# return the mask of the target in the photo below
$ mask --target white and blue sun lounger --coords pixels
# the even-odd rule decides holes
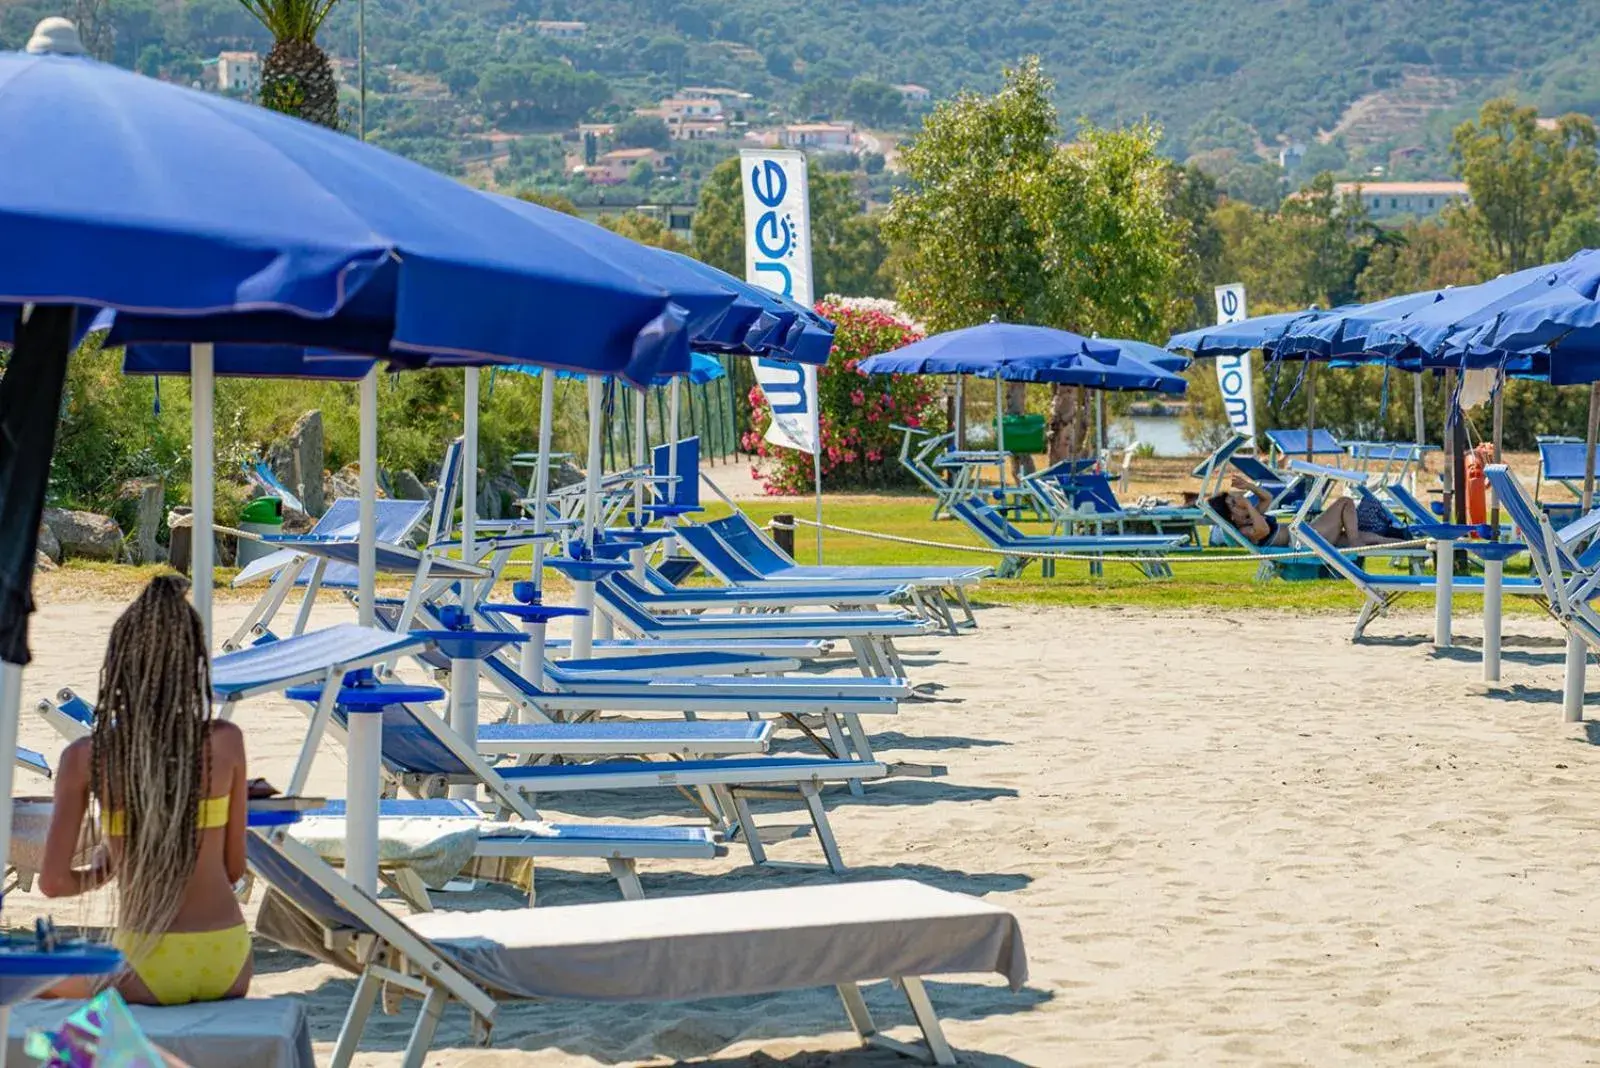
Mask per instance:
[[[958,629],[953,612],[959,608],[964,618],[959,626],[974,627],[976,623],[966,596],[967,587],[974,586],[994,572],[988,565],[929,565],[907,566],[847,565],[801,565],[776,545],[772,539],[735,506],[730,515],[703,524],[715,533],[721,544],[757,576],[756,581],[809,581],[888,583],[909,587],[914,602],[928,618],[947,620],[953,634]]]
[[[1296,543],[1315,553],[1320,561],[1335,573],[1350,581],[1366,599],[1355,626],[1352,641],[1359,641],[1363,637],[1365,628],[1376,616],[1385,615],[1392,604],[1405,594],[1425,594],[1431,596],[1437,592],[1438,584],[1435,576],[1423,574],[1384,574],[1367,571],[1356,558],[1336,548],[1307,522],[1297,522],[1290,529]],[[1514,595],[1541,596],[1544,590],[1535,580],[1512,577],[1503,580],[1502,592]],[[1483,593],[1483,583],[1480,577],[1456,575],[1452,580],[1453,590]],[[1383,555],[1384,546],[1373,546],[1367,551],[1374,555]]]
[[[701,827],[653,827],[599,823],[542,823],[536,830],[512,825],[497,827],[471,803],[439,799],[382,801],[378,810],[379,824],[384,820],[473,820],[479,838],[474,855],[504,859],[542,860],[581,857],[604,860],[626,899],[644,897],[635,862],[639,860],[708,860],[728,853],[717,833]],[[62,689],[54,700],[38,702],[38,713],[66,740],[85,738],[94,726],[94,707],[69,689]],[[416,907],[427,907],[427,892],[420,879],[390,867],[381,877]],[[306,751],[302,750],[290,793],[299,793],[311,768]],[[325,809],[314,809],[305,815],[342,816],[342,801],[331,801]],[[540,819],[530,807],[516,813],[526,819]],[[764,724],[727,724],[731,726],[760,727]],[[314,740],[307,738],[307,747],[314,747]]]
[[[771,756],[709,760],[651,762],[607,760],[589,764],[493,766],[430,709],[420,704],[395,704],[382,712],[382,752],[387,776],[412,793],[429,797],[450,784],[476,785],[486,790],[499,813],[525,819],[541,819],[528,796],[532,794],[618,789],[703,788],[719,803],[714,806],[699,800],[708,817],[731,838],[742,837],[755,864],[767,861],[748,801],[749,789],[768,795],[779,787],[795,790],[806,806],[830,867],[838,873],[845,870],[820,797],[821,785],[887,777],[889,770],[884,764],[861,760]],[[329,703],[314,706],[307,737],[287,790],[292,795],[303,790],[324,733],[343,734],[342,713]]]
[[[1188,541],[1187,536],[1167,535],[1116,535],[1094,536],[1057,535],[1038,536],[1025,534],[991,506],[975,499],[953,500],[949,506],[952,513],[990,547],[1004,555],[999,574],[1003,577],[1019,576],[1034,554],[1047,553],[1094,555],[1098,557],[1125,557],[1149,577],[1170,577],[1170,565],[1156,556],[1176,550]],[[1054,560],[1047,557],[1040,564],[1046,576],[1054,574]]]
[[[405,1068],[422,1068],[445,1008],[459,1002],[472,1016],[472,1035],[487,1046],[500,1001],[532,998],[611,1002],[668,1002],[773,994],[816,987],[835,987],[860,1041],[941,1065],[957,1064],[920,977],[937,974],[999,973],[1017,990],[1028,978],[1020,928],[1011,913],[985,901],[901,879],[535,909],[427,913],[400,919],[293,840],[274,841],[252,834],[247,855],[253,870],[273,891],[262,906],[257,930],[266,937],[360,976],[329,1061],[331,1068],[349,1068],[380,993],[386,988],[420,997],[421,1006],[401,1056]],[[857,984],[887,977],[905,994],[925,1042],[920,1047],[896,1042],[880,1034]]]
[[[829,640],[848,640],[863,674],[903,676],[902,665],[892,643],[895,638],[918,637],[930,632],[933,625],[924,619],[898,612],[793,613],[758,615],[708,612],[694,615],[665,616],[651,612],[614,584],[604,580],[596,585],[596,605],[608,613],[620,629],[644,639],[668,639],[684,637],[729,639],[736,642],[744,638],[821,638]]]
[[[892,585],[795,583],[791,585],[765,584],[761,586],[725,587],[679,587],[668,582],[658,574],[648,587],[639,583],[629,573],[619,573],[612,578],[639,603],[655,611],[682,612],[716,609],[735,611],[778,612],[807,607],[866,608],[888,605],[906,595],[906,587]]]

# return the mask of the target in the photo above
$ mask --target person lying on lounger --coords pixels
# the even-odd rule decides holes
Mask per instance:
[[[1245,480],[1235,479],[1236,490],[1210,497],[1208,504],[1216,514],[1228,520],[1254,545],[1270,547],[1286,547],[1290,545],[1289,529],[1273,516],[1263,513],[1243,490],[1258,488]],[[1375,546],[1392,543],[1397,539],[1361,529],[1357,503],[1347,496],[1331,500],[1321,514],[1310,520],[1310,525],[1336,548]]]
[[[116,880],[113,942],[128,964],[112,984],[130,1004],[169,1005],[243,997],[252,979],[251,938],[233,889],[246,872],[247,775],[243,734],[235,724],[214,720],[208,646],[202,623],[184,596],[188,582],[177,575],[156,577],[114,624],[100,676],[98,710],[91,736],[70,744],[62,755],[39,884],[49,898],[88,893]],[[93,982],[80,979],[61,982],[44,996],[85,998],[94,993]],[[87,868],[73,865],[81,841],[95,841]]]

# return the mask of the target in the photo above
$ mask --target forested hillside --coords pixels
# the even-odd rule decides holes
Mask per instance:
[[[1362,173],[1397,154],[1396,176],[1443,175],[1448,127],[1494,93],[1511,90],[1548,114],[1571,110],[1600,115],[1600,0],[1255,0],[1245,3],[1208,0],[811,0],[368,0],[369,126],[389,145],[456,173],[497,150],[484,136],[553,134],[586,119],[614,120],[687,86],[725,86],[751,94],[737,117],[753,123],[811,118],[844,119],[878,129],[910,129],[919,117],[885,88],[906,81],[928,87],[936,99],[966,88],[993,89],[1004,66],[1031,52],[1042,56],[1063,113],[1110,123],[1150,115],[1166,129],[1163,152],[1177,159],[1218,151],[1253,160],[1280,143],[1303,142],[1312,150],[1308,168]],[[228,47],[265,50],[271,42],[236,0],[105,0],[116,62],[177,79],[198,79],[201,61]],[[0,7],[0,45],[18,47],[37,17],[74,6],[42,0],[15,0]],[[560,170],[560,145],[528,139],[504,165],[511,180]],[[355,0],[342,0],[323,31],[323,42],[337,58],[355,55]],[[586,24],[580,40],[554,40],[536,33],[537,20],[578,20]]]

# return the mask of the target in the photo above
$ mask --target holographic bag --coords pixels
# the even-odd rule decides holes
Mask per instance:
[[[121,996],[114,990],[107,990],[87,1002],[69,1016],[53,1031],[32,1031],[27,1035],[25,1049],[27,1055],[40,1061],[44,1068],[165,1068],[170,1064],[142,1032]]]

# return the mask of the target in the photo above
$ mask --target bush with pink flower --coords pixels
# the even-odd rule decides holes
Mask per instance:
[[[819,370],[823,481],[827,489],[890,489],[914,485],[911,475],[897,462],[902,434],[890,427],[899,424],[943,432],[945,417],[937,381],[921,376],[869,376],[858,369],[860,361],[872,355],[896,349],[921,339],[921,331],[885,311],[823,302],[816,309],[835,324],[836,331],[829,363]],[[758,385],[749,392],[753,426],[742,438],[742,446],[767,461],[754,472],[773,495],[804,495],[812,491],[813,463],[811,455],[770,445],[764,438],[772,416]]]

